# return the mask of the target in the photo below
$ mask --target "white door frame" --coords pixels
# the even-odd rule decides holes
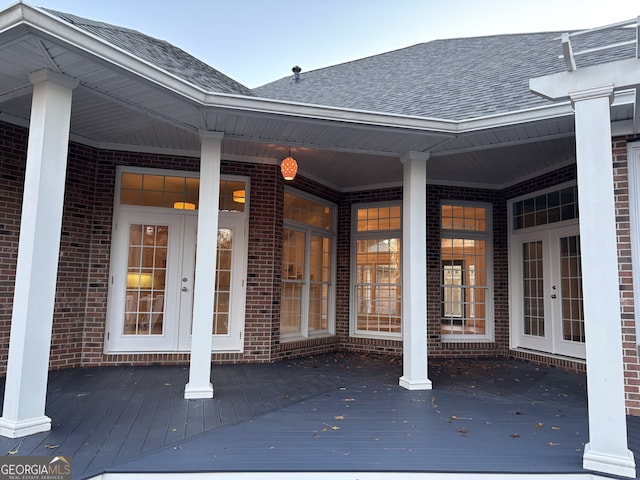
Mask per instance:
[[[560,238],[571,236],[579,236],[579,224],[577,220],[558,224],[552,224],[511,233],[510,244],[510,271],[511,285],[510,304],[511,348],[525,348],[535,350],[548,355],[559,355],[585,359],[585,344],[577,342],[565,341],[562,334],[562,296],[560,280],[560,266],[557,260],[559,252],[556,246]],[[543,277],[544,323],[545,337],[539,337],[532,335],[525,335],[523,331],[522,243],[542,240],[543,250]]]

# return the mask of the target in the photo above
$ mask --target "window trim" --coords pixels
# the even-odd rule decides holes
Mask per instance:
[[[336,300],[337,242],[337,205],[330,201],[308,193],[286,186],[285,192],[329,207],[332,213],[331,224],[331,230],[292,220],[283,217],[283,234],[285,229],[301,232],[305,234],[305,269],[302,296],[302,312],[300,333],[279,334],[281,343],[286,343],[308,339],[325,337],[335,335]],[[331,270],[328,297],[327,329],[309,331],[309,320],[310,270],[309,266],[311,242],[311,235],[329,238],[331,242]]]
[[[353,204],[351,208],[350,277],[350,283],[349,290],[350,294],[349,323],[349,336],[355,338],[366,338],[390,340],[402,340],[402,311],[401,314],[401,327],[399,332],[374,332],[357,329],[357,296],[355,290],[357,282],[357,240],[372,239],[383,237],[389,238],[392,237],[400,239],[400,264],[401,273],[399,286],[401,290],[402,295],[404,295],[402,279],[403,235],[403,213],[402,200],[396,201],[369,202]],[[357,231],[358,223],[357,213],[359,209],[374,208],[382,208],[387,206],[400,207],[400,229],[394,230],[377,230],[362,232]]]
[[[493,204],[489,202],[461,201],[450,199],[439,201],[439,236],[438,241],[440,258],[438,275],[440,303],[438,324],[440,328],[441,339],[442,343],[483,343],[495,341],[494,267],[493,242],[494,238],[493,221]],[[442,238],[485,240],[486,279],[485,316],[485,333],[480,335],[468,334],[445,334],[441,333],[443,301],[442,260]],[[443,205],[478,207],[485,208],[486,212],[485,221],[486,231],[482,232],[463,230],[442,230],[442,209]]]

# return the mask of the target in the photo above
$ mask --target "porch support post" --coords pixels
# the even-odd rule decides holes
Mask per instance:
[[[580,230],[586,346],[589,434],[590,438],[583,456],[583,467],[590,470],[635,478],[635,464],[633,454],[628,448],[625,407],[620,302],[618,271],[610,115],[610,104],[613,94],[613,85],[571,93],[570,97],[574,103],[577,157],[578,196],[580,215]]]
[[[427,343],[426,256],[426,165],[430,153],[416,152],[409,152],[400,158],[403,165],[403,191],[402,286],[403,291],[402,300],[403,369],[403,374],[399,381],[400,386],[410,390],[425,390],[433,388],[428,376]]]
[[[185,388],[185,399],[213,398],[213,386],[211,382],[211,364],[212,334],[216,264],[221,156],[223,132],[201,131],[200,135],[201,141],[201,156],[197,235],[193,311],[192,335],[189,380]]]
[[[77,80],[51,71],[41,70],[28,75],[34,86],[31,111],[15,283],[3,413],[0,419],[0,435],[13,438],[51,430],[51,419],[45,415],[46,394],[62,221],[72,99],[72,91],[78,84]]]

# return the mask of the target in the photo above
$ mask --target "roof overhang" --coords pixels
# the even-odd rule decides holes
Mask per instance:
[[[338,190],[347,190],[402,184],[402,168],[399,158],[408,151],[432,151],[429,170],[430,182],[464,184],[494,188],[501,188],[549,167],[572,159],[573,113],[570,102],[551,103],[547,106],[459,121],[399,115],[281,101],[207,91],[43,10],[19,2],[0,12],[0,61],[6,66],[0,74],[0,119],[28,126],[31,87],[27,75],[32,71],[45,68],[79,79],[81,85],[74,93],[71,139],[100,148],[160,152],[197,156],[199,151],[199,130],[224,131],[223,155],[230,160],[278,163],[287,148],[293,148],[303,173]],[[627,92],[617,92],[614,120],[629,121],[628,108],[636,103]]]

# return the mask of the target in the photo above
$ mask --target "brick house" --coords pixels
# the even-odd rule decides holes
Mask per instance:
[[[269,362],[288,357],[344,351],[403,356],[402,387],[429,389],[428,358],[508,357],[588,372],[591,439],[584,456],[586,469],[635,476],[634,460],[626,445],[625,414],[640,415],[640,383],[635,311],[640,219],[640,146],[636,86],[640,81],[636,30],[616,25],[574,36],[546,33],[435,41],[311,72],[300,71],[252,91],[168,43],[131,30],[17,3],[0,12],[0,366],[7,382],[0,434],[14,438],[50,429],[50,419],[43,414],[49,369],[115,365],[188,364],[191,372],[184,398],[212,397],[211,362]],[[284,180],[280,165],[285,157],[294,157],[299,168],[293,180]]]

